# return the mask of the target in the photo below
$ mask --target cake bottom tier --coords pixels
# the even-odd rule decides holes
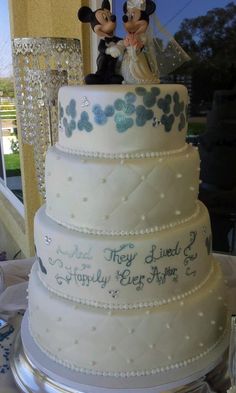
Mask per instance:
[[[225,290],[221,270],[215,261],[213,275],[200,290],[181,301],[174,301],[169,304],[147,309],[131,310],[107,310],[86,306],[67,300],[49,292],[42,284],[38,278],[37,271],[37,264],[34,264],[30,277],[29,288],[29,326],[31,334],[37,344],[50,358],[63,365],[77,371],[97,375],[124,377],[140,375],[147,375],[164,372],[173,369],[188,366],[213,351],[224,337],[227,326],[227,308]]]

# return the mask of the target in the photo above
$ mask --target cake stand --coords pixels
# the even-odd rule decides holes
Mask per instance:
[[[15,340],[11,362],[11,368],[15,381],[20,389],[25,393],[84,393],[124,393],[150,393],[190,391],[192,389],[186,390],[186,386],[195,382],[200,386],[201,380],[206,375],[213,370],[222,362],[224,353],[227,349],[229,342],[229,337],[227,334],[215,351],[213,351],[199,361],[194,363],[194,371],[190,367],[186,367],[171,371],[167,374],[142,377],[118,378],[94,376],[85,375],[68,369],[56,363],[47,357],[36,345],[30,334],[28,326],[28,313],[26,312],[23,318],[21,328]]]

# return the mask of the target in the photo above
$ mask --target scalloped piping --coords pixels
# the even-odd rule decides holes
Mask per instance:
[[[175,221],[175,222],[159,226],[151,227],[138,230],[109,230],[97,229],[82,227],[64,222],[60,220],[56,217],[52,215],[46,210],[46,215],[54,221],[70,230],[74,230],[80,233],[91,235],[106,236],[129,236],[148,235],[152,233],[156,233],[161,231],[170,229],[174,228],[179,225],[185,224],[199,215],[200,209],[200,203],[201,202],[197,201],[196,206],[196,211],[190,216],[180,220]]]
[[[174,150],[164,151],[158,152],[124,153],[108,153],[88,151],[79,150],[71,148],[67,148],[63,146],[58,142],[57,142],[55,146],[59,150],[63,152],[71,154],[89,158],[116,159],[135,159],[152,158],[170,156],[176,154],[181,153],[187,150],[189,146],[190,145],[186,143],[182,148]]]
[[[183,300],[192,295],[201,289],[210,279],[212,275],[216,272],[216,267],[215,269],[214,265],[212,261],[209,272],[203,281],[192,289],[183,293],[182,294],[170,297],[167,299],[158,300],[147,302],[142,302],[131,304],[125,304],[105,303],[100,301],[83,299],[84,298],[77,298],[74,296],[63,294],[63,293],[52,288],[44,281],[40,275],[40,271],[37,269],[37,275],[40,281],[45,288],[50,292],[62,298],[75,303],[87,306],[109,310],[130,310],[146,308],[151,308],[158,307]]]
[[[74,371],[82,373],[87,375],[91,375],[109,377],[121,377],[123,378],[141,376],[148,376],[170,371],[182,368],[188,366],[201,359],[215,349],[223,341],[226,336],[228,332],[227,325],[223,333],[213,345],[204,351],[193,357],[186,359],[181,362],[149,370],[144,370],[116,372],[97,371],[95,370],[78,367],[66,360],[62,360],[43,347],[39,341],[34,335],[31,328],[30,323],[29,324],[29,330],[31,335],[39,347],[49,358],[65,367]]]

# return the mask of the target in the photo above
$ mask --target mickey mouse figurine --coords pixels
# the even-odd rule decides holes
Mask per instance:
[[[96,73],[87,75],[85,79],[86,84],[121,84],[124,78],[116,72],[117,61],[119,54],[116,49],[116,45],[121,39],[115,36],[114,33],[116,26],[116,16],[112,14],[110,10],[111,8],[109,0],[103,0],[101,8],[100,8],[93,12],[89,7],[85,6],[81,7],[78,12],[78,17],[81,22],[86,23],[90,23],[92,29],[101,39],[98,48],[99,54],[97,60],[97,69]]]

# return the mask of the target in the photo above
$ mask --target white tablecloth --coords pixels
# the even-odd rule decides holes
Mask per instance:
[[[0,267],[3,273],[5,290],[0,281],[0,291],[2,288],[2,293],[0,293],[0,317],[6,319],[13,318],[12,322],[15,330],[7,338],[0,342],[0,393],[19,393],[19,390],[16,386],[9,367],[9,358],[13,341],[17,330],[19,328],[22,316],[24,311],[27,307],[27,298],[26,293],[28,277],[34,259],[29,259],[1,262]],[[230,303],[229,307],[232,314],[236,314],[236,257],[227,256],[227,255],[216,254],[217,259],[220,261],[225,278],[228,287]]]

